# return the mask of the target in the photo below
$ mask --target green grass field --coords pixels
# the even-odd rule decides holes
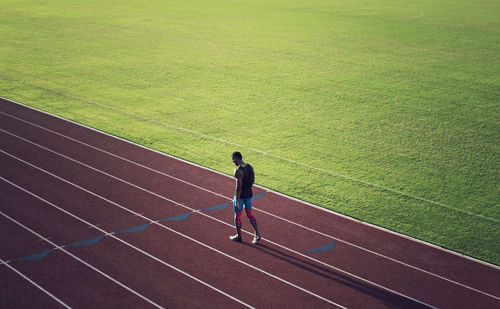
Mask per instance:
[[[256,170],[256,183],[344,214],[493,263],[500,265],[500,2],[483,0],[405,1],[388,0],[232,1],[228,0],[28,1],[0,0],[0,95],[226,173],[232,173],[231,152],[239,149]]]

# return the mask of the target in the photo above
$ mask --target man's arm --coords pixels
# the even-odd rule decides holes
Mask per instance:
[[[237,169],[234,176],[236,180],[235,195],[237,199],[239,199],[241,192],[242,187],[242,183],[243,173],[238,169]]]
[[[235,194],[236,200],[236,207],[239,208],[239,205],[238,200],[240,196],[242,187],[242,182],[243,174],[241,170],[237,169],[236,169],[234,177],[236,178]]]

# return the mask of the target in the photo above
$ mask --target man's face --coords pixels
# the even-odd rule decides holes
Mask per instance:
[[[240,165],[240,161],[239,158],[235,157],[233,157],[232,160],[235,165],[238,166]]]

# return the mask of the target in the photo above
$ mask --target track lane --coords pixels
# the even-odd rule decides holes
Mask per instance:
[[[448,252],[417,242],[411,245],[413,241],[399,235],[388,235],[387,231],[374,228],[368,225],[359,226],[355,229],[341,228],[346,225],[350,226],[354,221],[328,212],[324,230],[321,222],[316,223],[322,228],[321,233],[334,235],[342,241],[348,242],[383,256],[387,255],[396,262],[400,262],[439,276],[450,279],[465,285],[485,291],[493,295],[500,295],[500,288],[494,288],[490,283],[496,279],[495,271],[490,270],[490,266],[480,265],[475,261],[469,261],[453,255]],[[19,116],[27,116],[28,120],[42,119],[41,124],[48,127],[74,136],[83,142],[92,144],[107,151],[115,152],[119,150],[122,154],[138,162],[190,181],[213,191],[225,194],[230,197],[232,181],[226,177],[208,170],[199,168],[185,162],[166,156],[100,133],[30,109],[25,107],[19,112],[19,106],[13,102],[6,106],[9,111]],[[324,211],[304,206],[304,202],[299,202],[285,198],[286,207],[278,208],[275,204],[271,203],[268,211],[275,212],[280,209],[278,215],[285,218],[291,215],[296,215],[304,211],[309,211],[318,215],[325,215]],[[369,236],[374,233],[386,237],[387,241],[373,241]],[[409,250],[394,250],[409,244],[417,249]],[[288,218],[299,222],[307,216],[301,216]],[[436,265],[435,260],[444,260],[447,261]],[[218,177],[218,181],[208,181],[212,177]],[[463,276],[464,268],[469,276]],[[360,231],[354,235],[352,231]],[[307,226],[308,222],[302,222]],[[289,211],[290,207],[294,211]],[[332,219],[335,224],[331,224]],[[418,254],[413,253],[417,250]]]
[[[254,269],[243,266],[237,259],[231,260],[225,257],[208,252],[196,244],[181,237],[166,233],[163,229],[159,238],[149,234],[148,230],[155,230],[149,226],[145,233],[141,233],[141,238],[136,242],[143,247],[146,246],[148,251],[155,250],[160,254],[165,251],[164,247],[157,248],[155,243],[159,243],[180,246],[177,251],[177,257],[170,256],[166,257],[166,261],[175,260],[184,268],[194,267],[193,271],[199,271],[200,264],[204,272],[196,274],[212,282],[218,282],[222,281],[221,285],[225,290],[230,289],[251,301],[257,301],[260,307],[269,307],[282,306],[292,300],[298,305],[303,306],[314,304],[318,307],[331,307],[331,304],[326,303],[315,297],[301,291],[289,285],[283,285],[281,281],[262,273],[256,273]],[[28,189],[35,192],[45,198],[57,201],[64,204],[64,208],[71,208],[74,212],[83,207],[74,199],[78,189],[61,186],[47,176],[43,178],[21,166],[16,166],[16,162],[12,161],[9,165],[13,167],[13,171],[7,176],[16,178],[17,182],[29,183]],[[61,187],[61,197],[57,197],[37,187],[39,183],[47,183],[51,187]],[[196,258],[197,263],[185,264],[189,256]],[[135,237],[131,232],[119,237]],[[246,286],[257,281],[262,284],[257,287],[253,285]],[[110,221],[114,221],[117,217],[105,216]],[[239,276],[231,276],[226,273],[236,272]],[[22,171],[21,175],[14,175],[18,171]],[[111,265],[103,265],[107,270]],[[119,261],[127,259],[118,257]],[[272,295],[272,302],[268,299]],[[92,261],[99,265],[98,261]],[[73,204],[78,204],[76,208]],[[103,227],[107,226],[102,223]],[[111,205],[110,209],[114,209]],[[29,175],[28,177],[22,175]]]
[[[58,159],[57,158],[53,158],[47,157],[42,161],[47,162],[54,162]],[[71,168],[62,166],[62,170],[67,171],[71,170]],[[58,162],[57,166],[60,167],[61,167],[61,162]],[[40,158],[40,153],[38,153],[36,158]],[[98,187],[106,187],[104,186],[98,185]],[[80,173],[79,173],[80,176],[85,175]],[[95,176],[91,177],[90,178],[94,179]],[[396,297],[392,296],[393,299],[398,297]],[[366,298],[365,300],[364,299],[365,303],[367,302]],[[125,200],[130,200],[127,198],[125,198]],[[127,190],[121,190],[124,192]],[[314,278],[309,280],[313,280],[314,282]],[[368,301],[371,302],[373,302],[373,300]],[[80,178],[82,178],[81,176]],[[85,178],[84,176],[83,178]],[[98,181],[97,183],[99,183]]]
[[[124,246],[121,238],[126,243],[127,234],[117,234],[104,237],[95,244],[87,246],[73,246],[67,243],[57,243],[65,249],[58,249],[51,252],[39,261],[43,261],[62,250],[67,251],[97,268],[102,269],[112,277],[120,282],[125,282],[130,288],[154,302],[166,307],[188,307],[219,308],[219,306],[236,307],[245,307],[231,299],[173,269],[162,264],[130,246]],[[38,213],[42,210],[43,215],[37,216],[44,221],[51,222],[53,225],[37,226],[37,232],[44,233],[46,239],[52,242],[61,237],[56,228],[64,228],[70,233],[84,232],[91,226],[81,227],[82,222],[55,208],[53,203],[47,203],[12,186],[13,190],[31,200],[29,204],[22,204],[25,211],[31,213]],[[73,289],[81,290],[70,299],[72,304],[78,303],[83,297],[92,298],[103,301],[101,306],[95,304],[90,307],[116,307],[117,292],[106,293],[108,299],[101,295],[99,288],[92,292],[86,285],[93,286],[95,273],[81,272],[82,279],[87,285],[77,283],[73,285],[70,284],[73,277],[66,278],[65,284]],[[171,252],[168,244],[176,241],[169,242],[168,237],[164,237],[158,245],[161,251]],[[129,299],[122,302],[120,306],[144,307],[145,305]],[[32,261],[11,262],[26,267],[34,266]],[[67,219],[73,220],[73,225],[61,224]],[[81,236],[72,240],[71,243],[86,239]],[[48,284],[56,284],[59,273],[52,282],[48,280]],[[18,208],[18,204],[10,203],[14,206],[6,211],[12,212],[12,208]],[[141,242],[143,247],[148,240],[143,238]],[[214,303],[207,303],[207,298],[214,300]],[[99,234],[103,235],[104,231],[100,228]],[[107,286],[111,284],[108,282],[103,283]],[[51,265],[44,267],[49,269]]]
[[[225,231],[219,232],[221,225],[214,222],[208,222],[212,224],[207,231],[207,224],[197,224],[198,227],[204,227],[200,233],[195,233],[194,237],[206,235],[226,235],[222,243],[219,238],[214,240],[212,246],[216,246],[220,244],[229,245],[229,249],[235,249],[234,244],[228,241],[226,237],[234,229],[230,226],[225,228]],[[297,273],[286,279],[293,281],[297,284],[303,285],[304,280],[310,283],[314,282],[314,284],[307,287],[314,289],[318,287],[317,280],[314,276],[308,278],[299,273]],[[387,298],[390,303],[400,303],[407,304],[406,307],[412,307],[410,301],[398,299],[398,297],[384,291],[379,292],[379,294],[385,294],[384,298]],[[284,272],[289,272],[287,268],[288,264],[283,265],[286,267],[280,267],[271,259],[263,264],[268,266],[267,272],[275,272],[280,269]],[[229,252],[230,256],[234,256],[241,260],[246,260],[248,254],[254,254],[256,251],[251,248],[244,248],[244,252]],[[337,287],[325,286],[323,290],[324,294],[329,295],[333,289],[337,298],[340,293],[338,291],[344,287],[344,283],[337,286]],[[379,300],[377,297],[372,299],[365,297],[359,297],[360,301],[365,304],[367,303],[374,307]],[[280,298],[273,296],[272,299],[279,300],[284,296],[286,296],[286,301],[289,301],[298,294],[296,291],[292,293],[286,293]],[[348,291],[344,291],[344,301],[348,301],[353,298],[352,292]],[[191,227],[193,226],[183,224],[184,228],[189,232],[197,231]],[[272,285],[269,283],[258,285],[267,290]],[[254,274],[250,274],[250,281],[255,281],[257,276]],[[279,291],[280,294],[284,293],[283,288],[277,288],[273,290]],[[224,268],[218,271],[210,273],[216,274],[223,273]],[[265,306],[270,301],[265,301],[260,305]],[[22,167],[15,167],[15,171],[22,170]],[[194,255],[194,259],[199,259],[199,251],[198,254]],[[69,192],[72,197],[71,191],[67,187],[64,191]],[[265,299],[269,298],[269,292],[266,292]],[[250,286],[251,290],[258,290],[257,288]],[[371,287],[372,293],[378,289]],[[307,300],[306,304],[311,304],[311,300]],[[241,276],[241,269],[236,272]],[[227,275],[223,281],[228,282]],[[295,305],[301,302],[294,300]],[[154,239],[150,235],[147,239]],[[262,265],[262,261],[261,263],[257,263],[254,265]],[[182,258],[185,263],[186,259],[184,256]],[[33,180],[37,183],[41,180]],[[42,182],[50,183],[47,180]],[[215,265],[212,262],[208,265]],[[13,167],[16,162],[12,162]],[[23,174],[28,174],[28,172],[24,172]],[[224,250],[224,248],[219,248],[220,250]],[[177,239],[174,243],[178,243]],[[201,254],[202,256],[206,256],[205,254]],[[234,285],[238,285],[237,281]],[[354,297],[354,299],[358,299],[358,297]],[[278,304],[283,305],[283,303],[279,303]]]
[[[42,259],[33,261],[5,261],[59,299],[72,308],[91,308],[125,306],[130,305],[137,307],[152,308],[153,306],[130,291],[119,286],[103,273],[99,273],[88,267],[93,265],[83,263],[65,249],[55,250]],[[1,223],[13,228],[22,227],[22,223],[0,210]],[[42,237],[53,249],[54,245],[50,238],[31,229],[29,232],[32,238],[31,242],[23,245],[28,246],[32,243],[39,242]],[[20,294],[11,291],[6,302],[20,304],[26,302]],[[27,308],[38,305],[34,303],[27,306]],[[17,305],[9,308],[23,308]],[[0,184],[3,189],[5,183]]]
[[[383,282],[383,286],[384,286],[396,291],[401,292],[400,286],[403,278],[406,276],[408,282],[408,274],[404,274],[404,268],[402,273],[391,273],[399,275],[394,280],[393,276],[388,276],[386,270],[391,268],[389,267],[379,267],[379,272],[374,271],[372,267],[365,268],[364,272],[360,272],[357,268],[352,269],[352,262],[353,254],[350,255],[343,255],[345,261],[349,262],[343,268],[348,270],[352,273],[353,271],[359,275],[361,273],[365,278],[369,278],[371,282],[375,282],[380,281],[379,278],[389,277]],[[423,288],[416,289],[420,292],[420,295],[414,296],[411,298],[418,299],[427,295],[429,291],[433,291],[435,284],[434,285],[424,281],[415,280],[415,278],[411,276],[412,280],[405,286],[406,290],[403,289],[403,293],[410,296],[415,290],[415,283],[422,283]],[[452,295],[463,295],[463,298],[467,300],[470,299],[469,294],[465,293],[455,293]],[[372,265],[373,260],[369,263],[363,263],[355,265]],[[44,161],[54,161],[49,158]],[[129,200],[133,197],[125,198],[125,200]],[[301,239],[308,239],[306,235]],[[68,167],[64,167],[63,170],[68,170]],[[123,170],[123,167],[117,170]],[[93,176],[88,178],[93,179]],[[143,178],[148,180],[148,177]],[[338,270],[338,267],[334,268]],[[451,291],[455,291],[453,288]]]
[[[184,168],[180,169],[176,167],[172,169],[170,169],[170,164],[163,164],[158,166],[158,168],[162,168],[162,170],[169,168],[168,172],[170,173],[174,173],[176,172],[184,175],[176,175],[180,177],[188,175],[190,178],[192,175],[195,180],[191,180],[189,181],[194,181],[196,180],[198,185],[203,185],[208,181],[206,181],[208,177],[205,173],[210,174],[214,174],[213,172],[205,170],[199,171],[197,171],[193,173],[185,173],[187,172],[182,173],[182,172]],[[111,147],[113,143],[117,143],[126,144],[125,148],[129,147],[130,149],[134,148],[139,149],[140,155],[135,155],[138,159],[142,158],[143,161],[145,156],[146,157],[142,152],[147,152],[147,151],[139,147],[133,145],[129,145],[126,143],[122,141],[118,141],[108,136],[105,138],[109,138],[110,139],[105,142],[106,147]],[[219,181],[225,183],[223,186],[219,185],[214,185],[214,183],[220,183],[218,182],[210,182],[210,190],[212,190],[216,192],[221,191],[226,187],[231,188],[232,186],[232,180],[231,180],[226,177],[219,175],[221,179],[225,178],[225,180],[223,180]],[[148,152],[148,155],[150,155],[156,159],[152,160],[146,160],[149,162],[144,162],[144,164],[149,164],[153,162],[161,161],[163,159],[164,162],[167,159],[172,159],[153,152]],[[352,236],[353,235],[348,236],[353,238],[354,240],[352,241],[360,241],[358,242],[366,241],[366,233],[365,235],[361,234],[361,236],[356,236],[358,235]],[[275,206],[280,203],[278,203],[274,201],[271,205],[269,202],[271,209],[270,211],[276,211],[277,207],[279,210],[280,208]],[[301,203],[296,203],[299,204],[296,208],[300,208],[302,212],[304,209],[308,210],[308,207],[303,207],[305,206]],[[289,202],[283,202],[284,204],[283,209],[285,209],[289,210],[291,208],[287,206],[290,204]],[[267,195],[265,200],[262,200],[262,202],[267,202],[268,199],[272,198],[273,194],[268,194],[270,195]],[[399,236],[396,236],[392,235],[396,240],[400,240],[407,241],[407,240]],[[293,220],[297,220],[299,223],[301,219],[302,219],[309,216],[300,216]],[[348,224],[346,225],[349,226],[349,223],[353,223],[353,221],[351,220],[346,220]],[[452,265],[452,267],[450,267],[450,271],[457,267]],[[181,162],[186,166],[191,166],[192,169],[192,165],[188,164]],[[378,247],[383,247],[385,244],[385,240],[384,242]],[[276,199],[282,199],[282,197],[280,196],[276,196]],[[368,245],[373,245],[373,243],[369,241],[368,240]],[[312,208],[311,212],[317,211],[319,211]],[[77,131],[81,130],[81,128],[78,128],[74,130]],[[259,207],[262,207],[264,205],[259,203]],[[436,249],[437,251],[446,253],[446,252],[439,250]],[[291,213],[295,214],[298,213],[294,211]],[[59,119],[59,120],[61,123],[65,122]],[[373,250],[381,249],[377,247]],[[94,134],[93,130],[90,135]],[[324,231],[323,227],[321,227],[321,230]],[[373,232],[373,228],[369,233]],[[335,235],[333,231],[331,235]],[[459,276],[457,277],[461,278],[460,274],[458,274]],[[490,287],[490,284],[485,287]],[[131,151],[132,154],[135,151]],[[348,228],[347,231],[351,231]],[[431,258],[434,255],[430,255]],[[385,233],[385,232],[378,230],[379,231]],[[115,149],[117,148],[113,146]],[[305,223],[309,223],[311,222],[307,222]],[[341,247],[338,247],[335,249],[339,248]],[[88,129],[85,130],[89,131]],[[295,208],[295,205],[291,205],[294,206]],[[393,251],[391,254],[394,253]],[[320,213],[322,212],[321,210]],[[332,218],[327,218],[330,219]]]
[[[18,265],[6,262],[11,259],[29,255],[35,252],[43,252],[52,248],[48,243],[33,238],[32,234],[1,216],[0,217],[0,279],[0,308],[68,308],[66,304],[31,278],[18,269]],[[0,205],[4,205],[5,201],[4,194],[0,187]],[[23,243],[23,246],[18,245]]]
[[[46,157],[43,161],[46,162],[50,162],[57,161],[57,158]],[[102,185],[102,183],[96,182],[97,186],[98,187],[103,188],[106,187]],[[63,171],[69,171],[72,169],[68,167],[63,167]],[[79,178],[87,178],[87,177],[82,176],[83,170],[81,174],[80,172],[79,174],[81,177]],[[93,179],[94,179],[98,176],[95,175],[94,176],[88,177],[88,178]],[[42,152],[41,152],[37,154],[37,158],[40,158],[40,154],[44,153]],[[61,162],[58,162],[57,166],[60,167],[61,167]],[[127,191],[128,190],[124,189],[120,192],[122,192],[126,193]],[[72,159],[71,158],[70,162],[74,162],[76,160]],[[52,155],[54,153],[50,152],[46,154],[48,154]],[[114,187],[115,191],[117,189],[117,185]],[[127,198],[125,198],[125,200],[130,200]],[[120,194],[121,197],[124,194]]]
[[[72,308],[21,272],[11,265],[2,263],[5,261],[0,260],[0,278],[2,278],[2,282],[0,284],[0,308],[31,308],[35,309],[40,308]]]

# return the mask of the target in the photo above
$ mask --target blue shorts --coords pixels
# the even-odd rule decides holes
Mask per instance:
[[[241,229],[242,224],[241,219],[243,207],[245,210],[246,215],[252,224],[253,225],[257,224],[256,223],[256,219],[252,214],[252,198],[237,199],[240,207],[239,210],[236,210],[236,197],[234,197],[233,200],[234,220],[235,226],[237,229]]]
[[[234,197],[233,200],[233,209],[235,213],[238,212],[241,212],[243,209],[244,208],[249,211],[252,209],[252,197],[248,198],[243,198],[238,199],[238,202],[240,207],[239,211],[236,210],[236,197]]]

